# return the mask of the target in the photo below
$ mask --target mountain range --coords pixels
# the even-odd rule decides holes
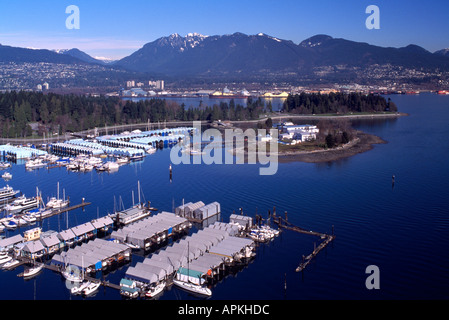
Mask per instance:
[[[282,40],[265,34],[247,35],[240,33],[235,33],[230,35],[208,37],[196,34],[190,34],[184,37],[175,34],[168,37],[164,37],[150,43],[131,55],[117,62],[116,65],[135,71],[156,72],[174,76],[240,76],[245,75],[260,76],[268,74],[275,75],[283,74],[302,75],[311,74],[314,69],[327,66],[339,66],[344,69],[359,68],[375,65],[390,65],[413,69],[423,69],[430,70],[438,68],[449,71],[449,59],[440,52],[432,53],[416,45],[411,45],[401,48],[385,48],[364,43],[335,38],[325,35],[317,35],[296,44],[288,40]]]
[[[254,35],[247,35],[239,32],[233,34],[209,36],[193,33],[183,36],[176,34],[160,38],[147,44],[129,56],[107,64],[104,60],[96,59],[77,49],[53,51],[18,48],[0,45],[0,62],[41,62],[67,64],[94,64],[134,72],[155,74],[173,78],[220,79],[248,80],[253,79],[282,79],[302,77],[309,78],[350,79],[368,75],[367,71],[374,66],[386,66],[400,70],[414,70],[422,72],[449,71],[449,50],[445,49],[432,53],[421,47],[413,44],[400,48],[382,47],[369,44],[331,37],[327,35],[316,35],[297,44],[289,40],[284,40],[261,33]]]

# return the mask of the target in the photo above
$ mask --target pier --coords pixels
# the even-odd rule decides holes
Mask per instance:
[[[315,257],[330,243],[336,238],[332,231],[332,235],[327,234],[304,229],[294,225],[289,222],[281,217],[276,217],[274,213],[273,217],[273,221],[281,228],[288,230],[294,231],[302,234],[311,235],[319,237],[324,240],[317,248],[315,245],[313,252],[306,257],[303,255],[301,264],[296,268],[296,272],[302,272],[309,264],[313,259]]]

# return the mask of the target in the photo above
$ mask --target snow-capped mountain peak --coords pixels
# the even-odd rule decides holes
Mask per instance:
[[[194,48],[198,45],[205,39],[209,37],[198,33],[189,33],[184,37],[180,36],[177,32],[167,37],[160,38],[158,41],[158,45],[163,46],[170,46],[175,49],[179,50],[180,52],[184,52],[185,50]]]

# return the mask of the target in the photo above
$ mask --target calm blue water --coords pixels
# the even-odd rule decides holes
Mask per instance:
[[[286,211],[291,222],[307,229],[330,233],[333,225],[337,237],[334,243],[321,252],[301,275],[294,272],[302,257],[312,252],[316,238],[287,231],[271,243],[259,247],[256,259],[247,267],[235,275],[227,277],[213,289],[213,299],[293,300],[298,299],[448,299],[449,235],[449,124],[449,97],[426,94],[416,96],[390,96],[402,111],[411,115],[392,120],[365,120],[354,123],[357,128],[379,136],[389,144],[376,145],[373,150],[347,159],[325,164],[281,163],[276,176],[258,176],[258,165],[182,165],[174,167],[173,182],[169,181],[168,167],[170,162],[169,150],[164,150],[146,158],[144,162],[122,167],[114,174],[70,173],[63,169],[42,170],[31,173],[26,173],[24,165],[15,165],[12,169],[13,179],[8,183],[31,197],[38,186],[45,198],[56,194],[57,181],[74,203],[80,203],[82,196],[92,203],[84,212],[80,209],[61,216],[48,219],[43,224],[44,231],[50,229],[58,231],[85,222],[114,210],[114,197],[118,204],[120,196],[126,208],[132,204],[132,189],[137,200],[137,181],[140,181],[145,199],[161,210],[170,211],[185,201],[221,202],[223,219],[227,223],[229,215],[241,206],[248,215],[258,213],[264,215],[276,205],[278,215]],[[21,267],[13,271],[0,273],[0,299],[82,299],[70,295],[61,276],[46,270],[34,280],[25,281],[15,275],[23,271]],[[370,291],[365,288],[365,268],[371,264],[380,267],[380,290]],[[93,299],[121,299],[119,293],[112,289],[101,289]],[[194,299],[183,292],[173,288],[160,299]],[[106,276],[111,282],[118,283],[128,266]],[[132,266],[144,257],[133,257]],[[392,174],[396,176],[396,185],[392,189]],[[288,287],[284,291],[284,279]]]

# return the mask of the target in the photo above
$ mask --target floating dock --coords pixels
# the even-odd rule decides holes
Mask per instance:
[[[306,257],[303,256],[302,261],[298,267],[296,268],[296,272],[302,272],[308,265],[312,260],[312,259],[318,255],[320,251],[324,249],[327,245],[333,241],[337,237],[334,235],[329,235],[327,234],[304,229],[294,225],[289,222],[281,217],[277,217],[274,213],[273,220],[279,227],[287,230],[291,230],[302,234],[311,235],[319,237],[324,240],[317,248],[315,245],[313,252]]]

